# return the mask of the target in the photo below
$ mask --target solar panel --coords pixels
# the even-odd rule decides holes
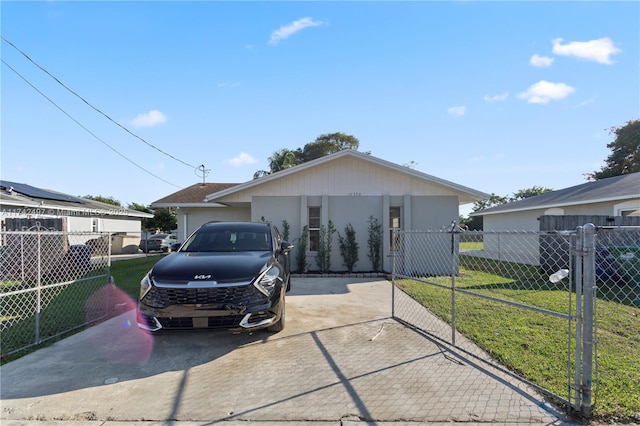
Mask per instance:
[[[29,197],[52,200],[72,202],[84,204],[86,201],[78,197],[76,197],[66,194],[54,192],[38,188],[25,184],[6,181],[2,180],[0,183],[3,189],[7,190],[11,187],[16,192]]]

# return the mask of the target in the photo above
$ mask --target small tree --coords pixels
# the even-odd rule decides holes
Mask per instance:
[[[288,242],[289,240],[290,227],[289,223],[285,220],[283,220],[282,223],[282,228],[283,240]]]
[[[307,225],[305,225],[302,230],[302,234],[298,240],[296,256],[297,271],[300,273],[305,273],[309,266],[306,259],[306,255],[307,251],[309,230]]]
[[[382,226],[379,222],[377,218],[370,216],[368,221],[369,225],[368,232],[368,257],[372,264],[373,270],[378,273],[380,267],[382,246]]]
[[[321,273],[322,272],[328,272],[330,269],[330,261],[332,246],[332,238],[336,231],[334,225],[330,219],[327,226],[321,225],[319,232],[319,240],[317,256],[316,261]]]
[[[338,232],[339,249],[344,262],[344,266],[346,266],[349,273],[353,272],[353,268],[359,259],[358,251],[359,247],[356,238],[356,232],[350,223],[344,228],[345,235],[344,237]]]

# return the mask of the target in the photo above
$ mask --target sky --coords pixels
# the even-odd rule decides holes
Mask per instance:
[[[640,118],[640,1],[392,1],[280,2],[164,1],[5,1],[0,2],[1,26],[1,179],[79,196],[91,195],[115,198],[125,206],[134,203],[146,205],[200,181],[236,183],[250,181],[256,171],[269,169],[268,157],[282,148],[297,150],[323,134],[340,132],[357,137],[360,151],[483,192],[506,196],[536,186],[557,190],[586,182],[585,174],[600,169],[611,152],[607,145],[616,138],[609,130]],[[473,205],[464,205],[459,212],[467,214]]]

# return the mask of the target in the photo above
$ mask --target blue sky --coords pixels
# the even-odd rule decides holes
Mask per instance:
[[[473,1],[355,2],[126,2],[1,1],[1,178],[76,195],[103,195],[127,203],[147,204],[201,180],[194,168],[203,164],[208,170],[207,182],[246,182],[259,170],[268,169],[268,156],[281,148],[298,149],[325,133],[342,132],[358,137],[361,151],[481,191],[505,196],[534,185],[558,189],[585,183],[584,174],[599,169],[610,152],[606,145],[614,139],[608,129],[640,118],[640,2],[477,2]],[[60,81],[67,89],[37,66],[34,62]]]

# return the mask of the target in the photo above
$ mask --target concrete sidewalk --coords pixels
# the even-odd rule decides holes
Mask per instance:
[[[2,425],[100,425],[119,426],[136,424],[190,426],[222,423],[226,426],[285,425],[353,425],[364,424],[396,426],[441,423],[559,424],[565,422],[542,397],[526,387],[454,353],[391,318],[391,283],[382,279],[297,278],[287,296],[287,323],[284,331],[276,334],[261,331],[250,334],[202,331],[170,332],[149,335],[137,329],[132,311],[0,367]]]

